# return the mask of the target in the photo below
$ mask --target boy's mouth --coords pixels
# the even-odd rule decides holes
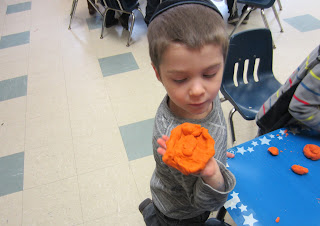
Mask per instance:
[[[205,104],[205,102],[200,103],[190,104],[191,106],[195,107],[199,107]]]

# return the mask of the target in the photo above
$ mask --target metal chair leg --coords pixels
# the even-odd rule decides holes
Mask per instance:
[[[131,37],[134,24],[135,20],[135,16],[134,13],[131,13],[132,17],[131,25],[129,31],[129,35],[127,43],[127,45],[125,46],[129,47],[130,45]]]
[[[103,13],[103,17],[102,26],[100,39],[103,39],[104,27],[106,19],[107,12],[109,11],[109,8],[106,8],[105,12]]]
[[[71,29],[71,25],[73,17],[74,16],[78,1],[79,0],[73,0],[72,6],[70,14],[70,20],[68,29],[70,30]]]
[[[280,10],[282,10],[282,5],[280,0],[277,0],[279,7]]]
[[[143,13],[140,7],[137,8],[137,9],[141,14],[144,19],[144,17]]]
[[[232,142],[232,146],[235,146],[236,145],[236,141],[234,127],[233,121],[232,117],[233,119],[233,115],[236,111],[236,110],[234,107],[229,113],[229,121],[231,132]]]
[[[249,6],[246,10],[241,16],[235,27],[229,36],[229,38],[233,35],[236,30],[241,24],[245,18],[249,13],[255,9],[255,8]]]
[[[261,15],[266,28],[270,30],[270,27],[266,18],[264,11],[264,9],[261,9]],[[273,39],[272,38],[272,43],[274,50],[276,47],[274,43]]]
[[[277,21],[280,27],[280,32],[283,32],[283,28],[280,21],[278,14],[274,5],[273,4],[272,9],[273,11]]]
[[[99,9],[95,3],[94,5],[94,0],[92,3],[92,0],[88,0],[88,1],[97,12],[102,16],[103,16],[103,14]]]

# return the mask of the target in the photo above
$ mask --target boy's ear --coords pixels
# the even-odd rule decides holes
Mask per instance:
[[[161,79],[160,75],[158,71],[153,63],[151,63],[152,66],[155,72],[156,76],[158,80],[158,81],[162,82]]]

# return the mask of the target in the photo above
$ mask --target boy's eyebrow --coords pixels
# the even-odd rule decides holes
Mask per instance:
[[[167,73],[174,74],[184,74],[187,72],[183,70],[171,69],[173,70],[168,70]],[[214,69],[220,67],[221,63],[217,63],[212,65],[211,65],[204,70],[205,71]]]

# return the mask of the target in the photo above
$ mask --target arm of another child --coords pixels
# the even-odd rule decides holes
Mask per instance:
[[[320,131],[320,64],[318,64],[306,75],[297,88],[290,103],[289,108],[290,113],[293,117],[309,127],[317,131]]]
[[[209,185],[213,188],[220,191],[224,191],[225,189],[224,183],[224,179],[220,171],[218,164],[214,158],[213,156],[208,162],[203,170],[199,172],[199,174],[205,183]],[[170,137],[164,135],[161,139],[160,137],[157,141],[160,146],[157,150],[157,151],[160,155],[164,155],[166,151],[166,142],[169,138]],[[234,154],[228,153],[227,151],[227,157],[232,158],[234,157]]]

